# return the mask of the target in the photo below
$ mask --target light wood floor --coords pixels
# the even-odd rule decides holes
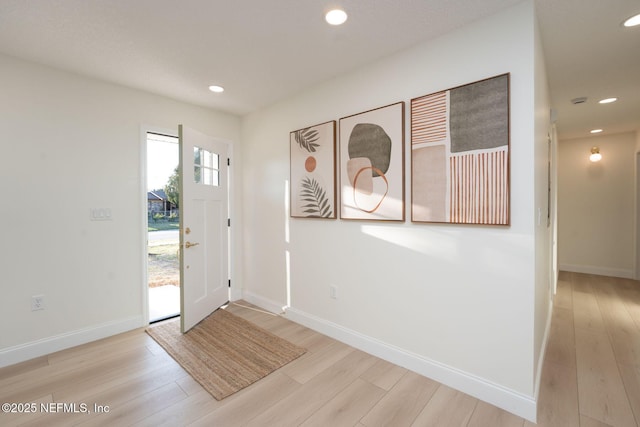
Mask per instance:
[[[63,408],[49,405],[62,413],[10,414],[0,412],[0,425],[38,425],[183,426],[382,426],[529,426],[533,424],[443,385],[374,357],[279,317],[232,305],[229,310],[295,343],[309,348],[307,354],[246,389],[220,402],[216,401],[207,393],[141,329],[36,359],[0,370],[0,402],[27,403],[67,403],[86,404],[90,414],[62,412]],[[577,426],[639,426],[640,414],[640,282],[572,273],[562,273],[554,308],[552,327],[542,378],[539,406],[539,425],[564,427]],[[104,413],[96,413],[93,405],[101,405]]]

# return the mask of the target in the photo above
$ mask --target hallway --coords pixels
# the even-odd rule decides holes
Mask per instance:
[[[640,283],[632,280],[576,273],[561,272],[553,310],[553,317],[542,377],[538,411],[538,426],[614,426],[637,426],[640,419]]]

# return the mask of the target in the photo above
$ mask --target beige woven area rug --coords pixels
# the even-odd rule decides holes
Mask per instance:
[[[305,353],[306,349],[297,346],[269,332],[246,320],[232,314],[222,309],[218,309],[185,334],[181,334],[179,319],[151,326],[146,331],[153,338],[197,381],[217,400],[221,400],[259,380]]]

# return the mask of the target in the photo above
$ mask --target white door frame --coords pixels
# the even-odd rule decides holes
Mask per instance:
[[[142,124],[140,128],[140,149],[139,153],[140,157],[140,218],[141,230],[139,238],[140,250],[140,260],[139,265],[142,265],[141,298],[141,310],[145,326],[149,324],[148,276],[147,231],[148,227],[147,202],[147,133],[155,133],[178,137],[178,124],[174,129]],[[234,164],[233,153],[234,146],[232,142],[223,138],[216,138],[227,145],[227,152],[230,163],[228,176],[229,184],[228,194],[229,196],[229,215],[232,225],[229,229],[229,245],[228,249],[229,271],[229,276],[231,281],[230,294],[230,300],[239,299],[241,296],[233,279],[235,271],[234,249],[235,245],[234,208],[234,187],[233,170],[232,165]]]

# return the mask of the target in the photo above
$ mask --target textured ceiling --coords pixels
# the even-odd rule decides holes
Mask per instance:
[[[274,0],[270,1],[170,0],[0,0],[0,53],[25,59],[239,115],[270,105],[305,88],[495,13],[521,0],[339,0]],[[640,11],[638,0],[536,0],[546,57],[553,103],[559,114],[558,127],[561,137],[580,136],[595,126],[617,131],[640,129],[640,28],[624,29],[620,26],[621,19]],[[348,23],[340,27],[329,27],[323,20],[324,13],[338,2],[349,14]],[[618,96],[620,101],[603,109],[594,102],[604,96]],[[577,96],[589,96],[589,102],[580,106],[570,105],[569,100]],[[222,94],[214,94],[205,89],[212,84],[222,84],[227,90]]]

